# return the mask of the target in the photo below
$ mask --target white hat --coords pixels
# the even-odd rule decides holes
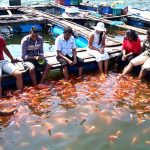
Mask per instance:
[[[65,10],[66,13],[79,13],[79,8],[77,7],[66,7]]]
[[[93,28],[98,31],[102,31],[106,32],[106,29],[104,23],[100,22],[98,22],[96,26]]]

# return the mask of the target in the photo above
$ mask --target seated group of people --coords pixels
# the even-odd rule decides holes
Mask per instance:
[[[118,66],[123,67],[124,67],[123,73],[120,75],[119,79],[124,76],[132,70],[133,68],[134,67],[142,65],[142,67],[139,76],[140,79],[143,78],[147,71],[150,71],[150,28],[147,32],[147,36],[142,45],[139,37],[135,31],[133,30],[127,30],[126,34],[123,41],[122,47],[122,51],[115,61],[115,70]],[[95,29],[91,35],[89,39],[88,46],[88,53],[94,57],[95,57],[97,62],[98,62],[98,66],[100,73],[100,75],[103,71],[103,64],[102,64],[104,61],[104,73],[107,74],[108,67],[108,63],[109,57],[107,50],[105,47],[105,37],[106,29],[103,23],[99,22],[95,28],[93,29]]]
[[[143,65],[139,77],[142,78],[144,76],[145,70],[150,70],[150,30],[147,31],[147,37],[143,44],[141,48],[141,41],[136,32],[132,30],[128,30],[125,37],[123,42],[122,51],[116,59],[116,67],[119,65],[124,66],[128,65],[126,66],[120,78],[126,74],[131,71],[134,66]],[[33,85],[37,85],[36,73],[36,68],[39,67],[43,70],[42,76],[39,83],[43,83],[51,69],[51,63],[46,60],[44,56],[43,45],[43,38],[40,36],[36,27],[32,27],[30,34],[24,37],[21,42],[22,50],[22,56],[24,68],[28,68],[29,72]],[[69,80],[68,69],[68,65],[76,65],[78,68],[78,75],[82,77],[83,69],[83,60],[78,57],[77,56],[75,40],[73,36],[73,31],[71,27],[66,27],[63,34],[57,37],[55,43],[55,49],[57,52],[57,60],[61,63],[65,80]],[[106,48],[105,47],[105,37],[106,29],[103,23],[99,22],[89,38],[88,46],[87,50],[90,56],[91,54],[96,59],[100,73],[101,74],[104,72],[106,75],[108,71],[108,66],[109,56]],[[1,85],[2,71],[14,76],[16,79],[16,85],[18,90],[22,90],[23,86],[22,71],[17,68],[13,63],[17,62],[19,60],[14,59],[6,47],[6,43],[4,39],[0,36],[0,98],[2,95],[2,89]],[[4,59],[3,52],[11,59],[11,63]],[[104,62],[104,67],[103,66]]]

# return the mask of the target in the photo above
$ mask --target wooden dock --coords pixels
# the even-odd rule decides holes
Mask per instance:
[[[129,16],[127,15],[117,16],[109,17],[105,17],[105,16],[101,18],[95,18],[97,17],[90,15],[86,15],[88,16],[84,17],[90,21],[102,22],[106,24],[112,25],[112,21],[108,19],[115,19]],[[146,34],[147,30],[140,28],[131,26],[126,24],[118,25],[117,24],[114,26],[118,26],[117,27],[129,30],[130,29],[134,30],[139,33],[144,34]],[[61,4],[52,3],[53,6],[56,7],[65,9],[67,6],[59,5]],[[81,13],[84,12],[86,11],[80,10]]]
[[[46,13],[43,12],[30,7],[19,7],[18,10],[19,11],[23,13],[19,15],[12,15],[15,16],[17,18],[21,16],[28,19],[28,16],[34,17],[35,19],[38,18],[44,19],[46,22],[46,24],[53,25],[59,25],[63,27],[69,26],[73,28],[74,32],[78,35],[84,36],[84,37],[88,39],[91,34],[92,30],[83,26],[77,24],[64,19],[60,19],[56,16]],[[108,47],[107,49],[111,59],[115,57],[120,53],[121,49],[121,43],[112,38],[107,36],[106,45]],[[95,62],[95,58],[88,54],[87,49],[77,49],[77,54],[82,60],[83,58],[84,63],[90,63]],[[52,69],[56,69],[61,67],[61,64],[57,61],[56,56],[56,51],[54,52],[49,52],[49,53],[45,55],[47,60],[52,64]],[[6,78],[7,79],[11,77],[8,75],[4,75],[3,78],[3,80],[4,82]],[[23,64],[21,63],[17,63],[15,64],[19,67]],[[11,15],[9,14],[8,18],[10,17],[11,19]],[[1,18],[3,18],[2,16]],[[21,19],[20,20],[21,22]],[[18,24],[18,21],[17,22]],[[21,68],[22,70],[22,67]]]
[[[17,24],[26,23],[44,23],[46,22],[44,18],[40,17],[38,17],[34,18],[36,17],[32,14],[27,14],[23,12],[19,11],[19,8],[21,8],[24,6],[20,6],[16,7],[0,7],[0,26],[4,26]]]
[[[61,19],[54,15],[52,15],[48,13],[37,10],[33,8],[30,8],[30,9],[26,7],[25,9],[25,7],[23,8],[18,9],[23,12],[28,14],[32,14],[36,16],[37,17],[41,17],[46,19],[48,24],[53,25],[59,25],[63,27],[70,26],[74,31],[76,33],[79,35],[81,35],[88,39],[90,36],[93,30],[90,29],[80,25],[67,20],[63,18]],[[108,47],[119,46],[123,43],[118,42],[117,40],[107,36],[106,39],[106,46]]]
[[[116,24],[115,26],[117,26],[117,27],[129,30],[130,29],[134,30],[139,33],[146,34],[147,30],[140,28],[135,27],[128,25],[125,24],[119,25]],[[88,15],[88,18],[92,20],[94,20],[98,22],[99,22],[99,21],[104,23],[107,24],[112,25],[112,21],[104,18],[99,18],[99,19],[93,16]]]

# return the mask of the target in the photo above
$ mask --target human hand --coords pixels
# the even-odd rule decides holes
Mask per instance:
[[[10,61],[13,63],[16,63],[22,61],[16,58],[14,58]]]
[[[105,53],[104,52],[104,48],[101,48],[100,51],[101,54]]]
[[[125,61],[127,56],[125,55],[122,56],[122,61]]]
[[[69,60],[68,59],[68,64],[71,65],[73,65],[73,61]]]
[[[75,58],[73,62],[73,64],[76,64],[77,63],[77,59]]]
[[[35,59],[39,61],[45,59],[44,56],[36,56],[36,58]]]

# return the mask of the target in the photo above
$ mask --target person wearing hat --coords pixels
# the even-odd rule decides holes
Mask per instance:
[[[98,62],[98,66],[100,73],[100,75],[103,71],[103,61],[104,63],[104,73],[107,74],[108,68],[108,64],[109,56],[107,50],[105,48],[105,35],[106,29],[103,23],[99,22],[94,28],[95,29],[93,33],[91,35],[88,42],[88,53],[94,57],[95,57],[97,62]]]
[[[51,66],[46,60],[44,57],[43,44],[43,38],[40,36],[37,28],[33,26],[31,29],[30,34],[24,37],[21,42],[22,50],[22,57],[24,61],[25,61],[24,66],[29,68],[29,72],[31,77],[31,79],[34,85],[38,84],[37,83],[35,72],[36,69],[39,68],[41,69],[39,70],[43,70],[43,72],[42,76],[40,80],[40,83],[43,83],[45,80],[49,72],[50,72]]]
[[[57,52],[57,60],[61,63],[63,70],[64,77],[67,82],[69,79],[68,70],[68,66],[77,66],[78,68],[78,75],[81,76],[82,76],[83,66],[82,68],[83,64],[83,60],[78,57],[77,56],[75,41],[74,37],[73,36],[73,31],[71,27],[67,27],[64,29],[64,33],[56,38],[55,44],[55,48]]]

